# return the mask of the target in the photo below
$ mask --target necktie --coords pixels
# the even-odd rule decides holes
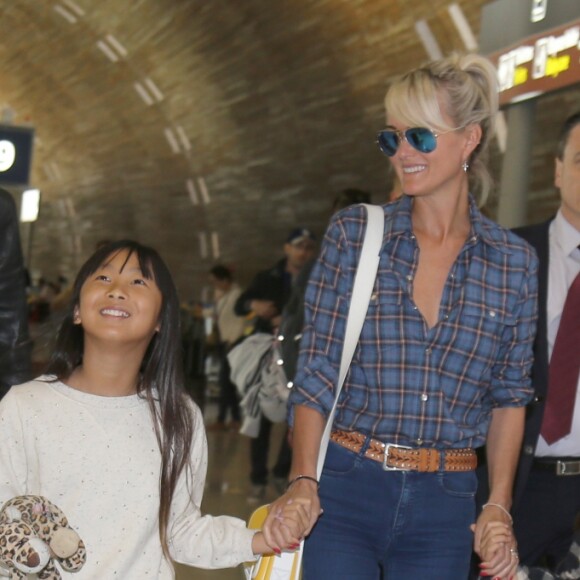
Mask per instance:
[[[580,272],[574,280],[568,291],[561,318],[549,366],[549,386],[541,432],[546,442],[550,445],[570,433],[571,429],[580,365]]]

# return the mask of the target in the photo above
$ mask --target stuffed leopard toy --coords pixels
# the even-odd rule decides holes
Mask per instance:
[[[74,572],[80,570],[86,561],[86,550],[84,544],[76,532],[70,527],[64,514],[59,508],[44,497],[31,495],[17,496],[5,503],[0,511],[0,575],[13,579],[24,580],[31,574],[37,574],[38,580],[60,580],[61,575],[53,560],[54,558],[65,571]]]

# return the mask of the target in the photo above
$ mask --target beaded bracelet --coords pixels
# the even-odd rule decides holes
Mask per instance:
[[[507,509],[503,506],[501,504],[493,503],[490,502],[483,505],[482,508],[483,509],[489,506],[495,507],[499,509],[505,513],[508,517],[510,521],[511,524],[513,524],[513,519],[511,515]]]
[[[314,477],[307,475],[298,475],[288,483],[287,487],[287,491],[296,481],[303,479],[309,480],[317,484],[317,490],[319,487],[319,481]]]

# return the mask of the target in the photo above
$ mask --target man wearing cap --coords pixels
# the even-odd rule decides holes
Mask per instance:
[[[289,234],[283,247],[285,256],[272,267],[257,274],[250,285],[239,297],[235,306],[235,313],[239,316],[255,315],[255,324],[254,328],[256,332],[273,332],[279,324],[282,311],[291,294],[293,281],[305,264],[313,257],[315,249],[315,236],[308,228],[294,228]],[[267,463],[272,422],[262,417],[259,433],[257,438],[251,440],[251,474],[252,492],[248,500],[259,502],[264,497],[268,478]],[[275,480],[286,481],[291,461],[289,447],[285,437],[276,464],[273,470]]]

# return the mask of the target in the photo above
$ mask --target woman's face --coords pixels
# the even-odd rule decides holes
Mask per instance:
[[[74,313],[74,322],[82,325],[86,340],[95,339],[115,342],[120,345],[129,344],[146,348],[154,335],[159,329],[159,322],[162,305],[162,295],[154,280],[145,278],[140,268],[137,255],[133,253],[128,257],[126,250],[122,250],[108,258],[97,270],[86,279],[81,288],[79,304]]]
[[[481,129],[476,124],[467,128],[446,132],[437,133],[435,150],[429,153],[423,153],[412,147],[405,139],[401,139],[396,154],[390,158],[401,184],[403,192],[408,195],[415,197],[436,195],[441,193],[461,191],[467,193],[468,183],[467,176],[462,167],[479,141]],[[401,132],[411,128],[395,118],[387,118],[387,126]],[[443,114],[444,121],[453,127],[455,123],[448,115]]]

